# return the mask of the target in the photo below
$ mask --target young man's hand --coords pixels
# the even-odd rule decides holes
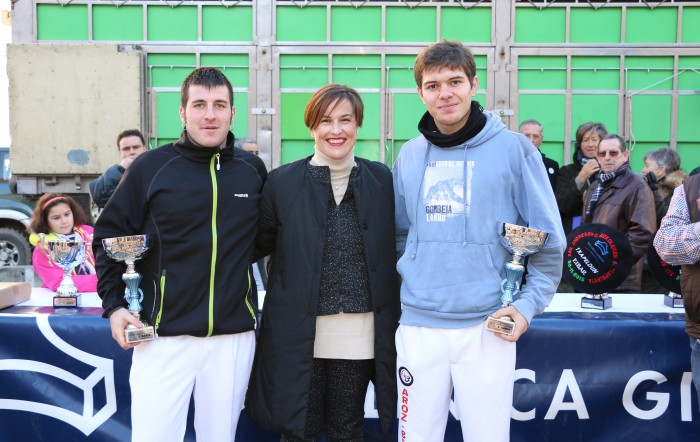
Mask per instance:
[[[510,336],[502,333],[495,333],[495,335],[509,342],[517,342],[520,337],[527,329],[529,325],[526,319],[513,305],[500,309],[491,315],[492,317],[497,318],[504,316],[510,316],[515,323],[514,335]]]
[[[111,313],[109,317],[110,325],[112,333],[112,336],[122,349],[127,350],[141,343],[140,342],[132,343],[127,343],[124,331],[129,323],[137,327],[141,327],[142,323],[138,320],[125,308],[121,308]]]

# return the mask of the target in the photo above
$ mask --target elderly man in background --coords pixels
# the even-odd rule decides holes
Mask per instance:
[[[554,192],[557,179],[559,172],[559,165],[556,161],[546,157],[546,156],[540,149],[543,139],[543,134],[542,125],[537,120],[529,119],[521,123],[518,130],[521,134],[525,135],[540,152],[544,166],[548,176],[550,184]]]

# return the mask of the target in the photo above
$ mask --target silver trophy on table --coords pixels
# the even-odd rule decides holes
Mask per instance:
[[[121,276],[126,285],[125,293],[124,297],[128,304],[128,311],[137,319],[142,322],[142,327],[136,327],[130,323],[125,330],[126,343],[132,343],[151,340],[156,337],[155,328],[139,318],[142,310],[141,303],[143,299],[143,292],[139,287],[142,277],[139,273],[135,271],[135,263],[138,259],[142,258],[149,248],[148,241],[148,235],[135,235],[129,236],[102,239],[103,247],[109,257],[117,261],[127,263],[127,271]]]
[[[520,282],[525,269],[523,262],[524,258],[540,251],[544,245],[549,235],[548,233],[519,225],[507,223],[499,223],[499,234],[501,243],[514,257],[504,265],[506,277],[501,284],[501,307],[505,308],[511,304],[520,289]],[[487,330],[508,335],[514,335],[515,324],[511,317],[507,316],[496,318],[489,316],[487,320]]]
[[[74,282],[71,274],[74,267],[81,264],[85,261],[87,248],[90,243],[82,240],[58,240],[46,241],[45,233],[39,234],[40,240],[38,245],[40,252],[46,256],[50,264],[60,267],[63,271],[63,278],[59,286],[53,299],[53,307],[79,307],[80,295]]]

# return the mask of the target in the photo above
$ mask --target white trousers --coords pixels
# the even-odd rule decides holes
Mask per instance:
[[[399,424],[398,437],[399,442],[416,442],[443,441],[449,410],[451,393],[453,389],[457,412],[456,418],[460,420],[464,441],[475,442],[494,442],[509,441],[516,352],[516,345],[495,336],[482,323],[471,327],[459,329],[441,329],[399,325],[396,335],[399,404],[398,409]]]
[[[185,435],[187,415],[191,397],[194,393],[195,414],[194,421],[197,441],[234,441],[238,421],[243,405],[251,370],[255,345],[254,331],[244,333],[200,338],[188,336],[162,337],[141,344],[134,348],[130,375],[131,397],[132,441],[165,442],[182,441]]]

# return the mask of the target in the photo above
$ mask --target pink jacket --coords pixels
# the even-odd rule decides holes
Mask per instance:
[[[60,284],[63,278],[63,270],[55,264],[50,264],[47,257],[40,251],[40,247],[37,243],[33,253],[32,262],[34,270],[43,281],[43,287],[56,291]],[[77,275],[74,268],[72,278],[79,292],[96,292],[97,288],[97,274],[81,275]],[[86,225],[74,227],[74,231],[80,235],[86,241],[90,241],[90,236],[93,232],[93,227]],[[92,254],[91,246],[88,246],[86,261],[94,267],[95,260]],[[48,234],[46,240],[51,240],[51,234]]]

